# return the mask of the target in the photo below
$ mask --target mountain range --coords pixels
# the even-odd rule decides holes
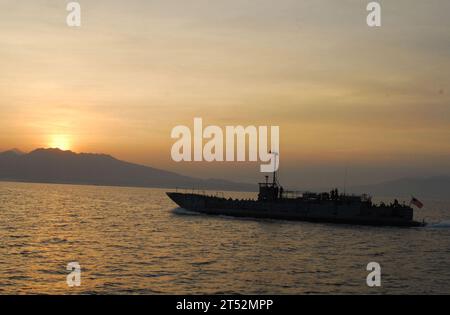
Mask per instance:
[[[393,196],[398,197],[406,197],[408,198],[412,196],[419,197],[441,199],[450,200],[450,176],[433,176],[435,177],[417,178],[405,178],[382,182],[377,184],[364,185],[352,187],[348,190],[354,193],[367,193],[373,196],[385,196],[389,197]]]
[[[0,180],[7,181],[15,181],[49,183],[84,184],[114,186],[149,187],[172,188],[188,188],[230,190],[241,191],[256,191],[256,185],[241,183],[218,179],[202,179],[181,175],[176,173],[119,160],[109,155],[103,154],[81,153],[75,153],[71,151],[63,151],[59,149],[37,149],[29,153],[24,153],[16,149],[0,153]]]
[[[104,154],[78,153],[56,149],[37,149],[29,153],[24,153],[16,149],[0,153],[0,180],[7,181],[15,181],[49,183],[83,184],[113,186],[149,187],[170,188],[192,188],[218,190],[247,191],[257,191],[257,184],[241,183],[218,179],[203,179],[181,175],[176,173],[119,160],[109,155]],[[356,186],[348,188],[348,192],[361,194],[366,193],[376,196],[397,197],[408,197],[412,195],[417,197],[446,199],[450,199],[450,176],[441,176],[425,178],[407,178],[366,185]]]

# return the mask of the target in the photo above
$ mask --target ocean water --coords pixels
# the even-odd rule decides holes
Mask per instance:
[[[425,208],[416,212],[418,221],[425,217],[431,224],[424,228],[362,227],[358,226],[217,217],[197,214],[180,209],[165,196],[165,190],[154,189],[17,183],[0,182],[0,294],[214,294],[229,293],[252,294],[344,294],[351,293],[374,294],[435,294],[439,293],[450,294],[450,201],[424,200]],[[370,288],[366,285],[367,265],[371,261],[381,264],[381,287]],[[65,281],[69,271],[65,268],[69,262],[78,262],[81,267],[81,286],[69,287]]]

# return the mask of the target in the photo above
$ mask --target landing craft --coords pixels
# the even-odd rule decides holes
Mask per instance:
[[[309,192],[297,193],[284,190],[277,180],[277,173],[273,171],[273,177],[271,183],[267,175],[265,182],[259,184],[259,192],[257,200],[237,199],[227,198],[196,193],[167,192],[168,197],[181,207],[188,210],[213,215],[224,215],[238,217],[290,220],[316,222],[327,222],[332,223],[383,226],[415,227],[424,226],[426,222],[418,222],[413,220],[413,210],[410,205],[400,204],[397,200],[390,205],[373,203],[369,195],[354,195],[340,194],[336,188],[330,192],[316,193]]]

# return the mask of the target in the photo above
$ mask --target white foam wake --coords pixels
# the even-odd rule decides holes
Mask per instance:
[[[436,223],[432,223],[428,225],[427,226],[427,227],[432,228],[450,228],[450,220],[446,220]]]

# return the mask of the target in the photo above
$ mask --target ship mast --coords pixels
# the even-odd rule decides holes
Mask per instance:
[[[274,155],[275,161],[274,165],[273,178],[273,185],[277,184],[276,171],[277,163],[277,159],[278,153],[270,151],[269,152],[269,153]]]

